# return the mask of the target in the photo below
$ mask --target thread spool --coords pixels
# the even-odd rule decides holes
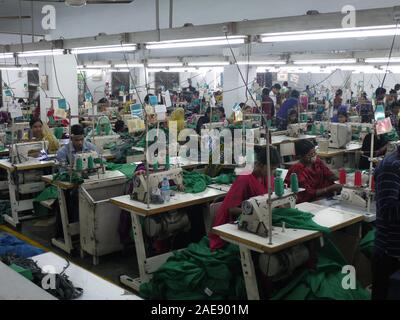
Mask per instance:
[[[282,178],[277,177],[274,181],[274,189],[276,196],[281,197],[283,194],[284,196],[284,182]]]
[[[346,183],[346,177],[347,179],[346,170],[344,169],[340,169],[339,172],[339,181],[341,185],[345,185]]]
[[[92,156],[89,156],[88,161],[88,169],[93,169],[94,167],[94,161]]]
[[[317,132],[316,125],[313,123],[311,127],[311,133],[312,135],[316,135]]]
[[[362,187],[362,176],[361,171],[356,171],[354,175],[354,186],[360,187],[361,185]]]
[[[291,190],[292,192],[297,193],[299,191],[299,187],[298,178],[296,173],[292,173],[291,176],[291,180],[290,180],[291,182],[290,187],[291,185]]]
[[[79,157],[76,161],[76,170],[78,171],[82,171],[83,169],[83,160],[80,158]]]
[[[375,183],[374,176],[372,176],[371,183],[371,191],[375,191]]]

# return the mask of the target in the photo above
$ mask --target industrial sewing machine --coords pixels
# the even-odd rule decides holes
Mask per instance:
[[[269,222],[269,218],[273,219],[269,215],[270,210],[268,202],[268,195],[264,195],[251,198],[247,200],[242,203],[242,214],[239,219],[238,228],[242,230],[257,234],[261,236],[268,237],[272,230],[268,230]],[[295,193],[285,189],[285,193],[282,197],[278,197],[274,194],[272,194],[271,199],[271,210],[276,207],[281,206],[288,206],[294,208],[296,204],[296,198]]]
[[[361,189],[355,189],[343,188],[341,192],[340,199],[343,202],[347,203],[351,205],[358,206],[363,208],[367,208],[367,198],[366,191]]]
[[[175,168],[177,169],[172,169],[153,173],[149,174],[148,180],[146,182],[147,176],[145,175],[139,175],[134,177],[133,184],[133,191],[131,195],[131,199],[143,202],[146,202],[148,192],[152,193],[159,189],[161,183],[164,177],[167,177],[169,181],[173,181],[176,186],[180,186],[183,185],[183,174],[181,168]]]
[[[100,168],[101,167],[101,163],[96,163],[96,161],[95,160],[99,158],[99,156],[97,152],[93,151],[89,152],[86,152],[78,153],[74,155],[74,165],[73,167],[75,171],[81,172],[91,170],[96,170]]]
[[[307,123],[299,123],[295,124],[289,124],[288,127],[288,136],[293,137],[298,137],[301,135],[306,133],[307,131]]]
[[[13,145],[11,152],[11,161],[13,164],[22,163],[31,160],[36,159],[40,159],[41,156],[45,156],[48,145],[47,141],[39,141],[35,142],[18,143]]]
[[[93,136],[92,141],[94,145],[98,148],[99,152],[104,152],[104,146],[110,143],[116,143],[120,138],[120,136],[118,135],[106,135],[104,136]]]
[[[344,124],[336,123],[331,123],[329,129],[330,133],[329,146],[331,148],[340,149],[346,147],[346,146],[351,140],[352,135],[351,134],[351,129],[348,125]]]
[[[224,128],[224,122],[213,122],[211,123],[207,123],[203,125],[204,129],[210,130],[215,129],[220,129]]]

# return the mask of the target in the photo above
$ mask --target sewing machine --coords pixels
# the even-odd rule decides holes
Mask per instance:
[[[388,143],[387,148],[386,154],[389,154],[397,150],[397,149],[400,145],[400,141],[392,141]]]
[[[224,128],[224,122],[213,122],[211,123],[207,123],[203,125],[204,128],[208,130],[216,129],[220,129]]]
[[[356,190],[354,189],[343,188],[341,192],[340,199],[341,201],[352,205],[357,206],[364,208],[368,207],[367,206],[367,200],[365,199],[365,195],[366,195],[365,191],[360,189]]]
[[[41,156],[46,155],[46,151],[49,144],[45,141],[40,141],[36,142],[17,143],[12,146],[11,155],[11,162],[15,164],[16,163],[23,163],[30,160],[39,158]]]
[[[99,158],[99,156],[97,152],[93,151],[90,152],[78,153],[74,155],[74,167],[73,165],[74,170],[79,171],[83,171],[97,169],[101,167],[101,164],[95,164],[94,160]]]
[[[258,144],[259,142],[260,144],[261,135],[261,131],[259,127],[258,128],[246,129],[246,132],[249,131],[253,132],[254,138],[254,143]]]
[[[120,138],[120,136],[118,135],[106,135],[104,136],[93,136],[92,141],[94,145],[98,148],[99,152],[103,152],[104,151],[104,147],[105,145],[110,143],[117,142]]]
[[[152,192],[156,189],[158,190],[161,183],[164,177],[167,177],[169,181],[173,181],[176,186],[183,185],[183,174],[181,168],[175,168],[177,169],[172,169],[153,173],[149,174],[148,182],[146,181],[147,175],[139,175],[134,177],[133,186],[133,191],[131,195],[131,199],[143,202],[147,202],[147,193]]]
[[[331,123],[329,128],[330,134],[329,147],[331,148],[340,149],[346,147],[346,146],[351,140],[351,129],[345,124],[335,123]]]
[[[289,124],[287,128],[288,128],[288,133],[287,133],[289,137],[297,137],[307,132],[307,123],[301,123],[297,124]]]
[[[257,234],[261,236],[268,237],[270,230],[268,230],[269,222],[269,212],[268,195],[264,195],[260,196],[254,197],[247,200],[242,203],[242,214],[239,219],[238,228],[242,230]],[[295,194],[289,190],[285,190],[285,194],[281,197],[278,197],[274,194],[272,194],[271,199],[271,210],[276,207],[281,206],[286,206],[288,205],[292,208],[294,208],[296,204],[296,198]]]

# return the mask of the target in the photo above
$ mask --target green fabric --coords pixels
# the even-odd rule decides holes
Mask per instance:
[[[26,269],[15,264],[11,264],[9,267],[18,273],[23,276],[27,279],[31,281],[33,281],[34,277],[33,279],[32,271],[30,269]]]
[[[4,151],[6,149],[5,146],[0,146],[0,151]]]
[[[50,186],[46,188],[32,201],[37,202],[39,202],[48,200],[53,199],[57,199],[58,197],[58,192],[57,187],[53,186]]]
[[[199,243],[190,244],[185,250],[175,251],[171,257],[154,273],[151,281],[140,286],[140,295],[146,299],[173,300],[202,300],[245,299],[246,295],[242,274],[239,250],[237,246],[229,244],[222,250],[210,251],[208,238],[204,237]]]
[[[208,185],[211,184],[211,178],[207,175],[196,172],[183,171],[183,183],[185,188],[185,192],[188,193],[199,193],[205,191]]]
[[[274,226],[282,226],[282,222],[285,222],[285,227],[289,228],[293,228],[319,231],[325,233],[331,233],[330,229],[319,225],[312,220],[313,214],[307,212],[303,212],[297,209],[289,208],[275,208],[272,212],[272,222]]]
[[[327,300],[370,300],[370,293],[363,288],[358,282],[355,289],[350,289],[346,290],[342,286],[343,277],[347,274],[342,273],[342,266],[346,264],[345,260],[340,252],[329,239],[325,239],[325,243],[324,247],[320,249],[316,270],[306,270],[293,279],[287,286],[276,293],[271,300]]]
[[[372,256],[374,246],[375,238],[375,234],[376,230],[374,229],[370,231],[361,239],[361,240],[359,244],[360,251],[364,254],[369,258],[373,257]]]
[[[106,162],[106,169],[111,171],[115,171],[117,170],[124,174],[128,179],[131,179],[133,176],[137,167],[136,165],[132,163],[126,164],[117,164]]]
[[[61,127],[58,127],[54,128],[54,135],[57,139],[61,139],[64,133],[64,129]]]
[[[218,176],[211,179],[212,183],[221,184],[231,184],[235,181],[236,177],[236,174],[234,173],[229,173],[227,174],[222,174]]]
[[[53,180],[56,181],[71,182],[74,184],[82,184],[84,181],[84,179],[83,179],[75,172],[72,173],[72,179],[70,179],[70,175],[66,172],[62,173],[58,173],[54,175],[53,176]]]

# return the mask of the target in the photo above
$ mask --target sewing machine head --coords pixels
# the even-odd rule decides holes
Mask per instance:
[[[180,186],[183,185],[183,174],[181,168],[174,169],[166,170],[164,171],[154,172],[149,175],[148,181],[146,181],[147,177],[146,174],[142,175],[138,175],[134,177],[133,182],[134,186],[133,191],[131,195],[131,199],[143,202],[147,202],[147,193],[159,189],[164,177],[167,177],[169,181],[173,181],[176,186]]]
[[[103,136],[93,136],[92,140],[93,144],[97,147],[99,151],[104,151],[104,146],[110,143],[117,142],[120,138],[120,136],[118,135],[105,135]]]
[[[331,123],[330,126],[330,134],[331,134],[329,142],[329,147],[338,149],[346,147],[347,143],[351,142],[351,129],[348,125],[344,124],[336,123]]]
[[[46,152],[48,145],[47,141],[37,141],[39,142],[34,142],[18,143],[13,145],[11,153],[11,163],[22,163],[31,160],[35,159],[39,159],[46,154]]]
[[[257,234],[261,236],[267,237],[269,234],[268,228],[269,224],[269,212],[268,195],[264,195],[262,196],[257,196],[243,202],[242,205],[242,215],[240,216],[238,226],[239,230],[242,230]],[[280,197],[272,196],[271,201],[271,209],[277,207],[288,207],[294,208],[296,204],[296,198],[295,194],[286,190],[284,196]]]
[[[74,160],[74,164],[73,169],[79,172],[90,170],[92,170],[100,168],[102,166],[98,163],[95,163],[95,160],[99,158],[99,156],[97,152],[93,151],[89,152],[86,152],[78,153],[73,156]]]
[[[208,130],[216,129],[220,129],[224,127],[224,122],[210,122],[212,123],[207,123],[203,125],[204,128]]]
[[[351,189],[343,188],[340,197],[341,201],[347,203],[351,205],[360,207],[365,208],[367,207],[366,193],[362,190],[355,190]]]
[[[289,124],[288,127],[288,136],[293,137],[297,137],[303,134],[307,131],[307,123],[297,123],[295,124]]]

